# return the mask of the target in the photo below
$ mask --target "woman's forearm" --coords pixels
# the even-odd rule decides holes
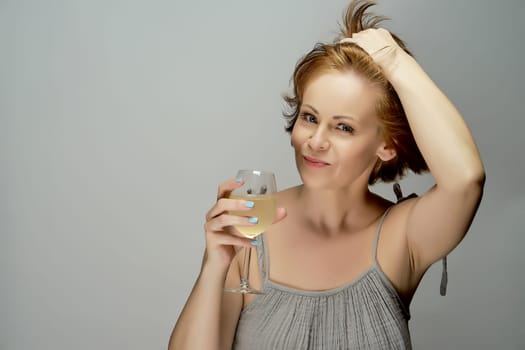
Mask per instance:
[[[428,76],[414,59],[405,53],[397,54],[393,67],[389,69],[387,74],[389,79],[399,96],[403,106],[416,142],[438,186],[453,188],[457,186],[462,186],[467,182],[478,182],[484,179],[484,171],[477,147],[469,130],[461,115],[452,103]]]
[[[220,314],[224,284],[227,272],[212,266],[204,265],[191,293],[184,307],[172,333],[169,343],[168,350],[205,349],[215,350],[219,349],[220,339],[219,340]]]

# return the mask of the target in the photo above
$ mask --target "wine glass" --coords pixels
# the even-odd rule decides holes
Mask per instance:
[[[259,218],[257,224],[248,226],[235,226],[233,227],[246,237],[252,239],[265,231],[272,223],[275,217],[276,203],[275,197],[276,187],[275,175],[271,172],[255,170],[238,170],[236,178],[244,181],[243,186],[232,191],[229,198],[246,200],[254,203],[253,209],[249,211],[230,211],[231,215],[248,216],[254,218]],[[224,290],[230,292],[248,294],[261,294],[261,292],[250,287],[248,280],[250,261],[251,248],[243,247],[242,252],[244,255],[241,272],[240,285],[238,288]]]

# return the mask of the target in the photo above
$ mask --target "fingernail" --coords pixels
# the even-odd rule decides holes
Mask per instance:
[[[251,217],[249,220],[249,222],[254,224],[258,223],[258,220],[260,220],[256,217]]]
[[[242,177],[241,179],[240,177],[235,180],[237,183],[243,182],[242,181]]]
[[[259,244],[258,240],[253,240],[249,243],[254,246],[258,246]]]
[[[246,201],[244,205],[245,205],[245,207],[249,208],[253,208],[254,206],[254,202],[250,201]]]

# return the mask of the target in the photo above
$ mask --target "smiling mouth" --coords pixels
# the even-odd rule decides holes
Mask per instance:
[[[329,166],[330,164],[321,160],[307,156],[303,156],[303,158],[308,165],[315,167],[320,167]]]

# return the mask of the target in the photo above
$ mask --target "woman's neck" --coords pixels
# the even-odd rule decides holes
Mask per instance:
[[[296,197],[299,203],[298,207],[301,219],[308,226],[318,232],[322,232],[328,235],[335,235],[344,232],[350,232],[358,230],[368,223],[372,219],[370,210],[378,207],[378,197],[373,194],[369,191],[367,186],[361,187],[359,190],[351,188],[344,190],[327,190],[311,189],[303,185],[297,187]],[[374,219],[376,215],[372,215]]]

